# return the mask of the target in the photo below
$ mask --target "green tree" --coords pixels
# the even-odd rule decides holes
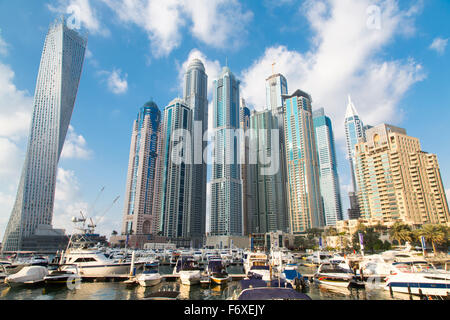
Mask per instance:
[[[416,234],[419,238],[424,235],[425,240],[429,242],[431,242],[433,248],[433,252],[436,253],[436,244],[443,244],[448,242],[448,229],[446,226],[442,225],[426,224],[428,225],[423,225],[422,229],[417,230]]]
[[[390,228],[389,233],[391,239],[395,240],[401,245],[403,240],[406,244],[407,241],[411,242],[413,239],[413,234],[410,227],[407,225],[400,223],[402,222],[397,222]]]

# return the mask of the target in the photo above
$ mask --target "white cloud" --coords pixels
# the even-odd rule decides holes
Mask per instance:
[[[121,75],[122,71],[119,69],[112,69],[114,70],[110,72],[108,71],[101,71],[97,73],[102,76],[106,76],[106,82],[109,90],[113,93],[117,95],[124,94],[128,91],[128,84],[127,79],[128,75],[127,74]]]
[[[15,75],[12,69],[7,65],[5,65],[0,62],[0,137],[7,137],[14,140],[20,139],[28,133],[30,123],[33,100],[27,91],[21,90],[18,89],[13,82]]]
[[[193,36],[209,45],[220,48],[237,46],[245,33],[245,27],[254,15],[249,11],[244,12],[242,7],[237,0],[211,0],[207,1],[195,0],[129,0],[125,1],[117,0],[102,0],[116,13],[121,22],[137,25],[147,33],[151,43],[151,51],[156,58],[166,56],[181,44],[182,36],[182,28],[188,25]]]
[[[109,30],[102,26],[101,26],[99,18],[95,9],[94,9],[90,0],[58,0],[58,5],[54,6],[50,4],[46,4],[49,10],[58,14],[64,14],[67,16],[67,20],[68,24],[72,25],[76,28],[84,27],[91,33],[106,36],[110,34]],[[95,3],[97,1],[92,1]]]
[[[265,86],[265,80],[271,73],[272,63],[276,61],[275,72],[284,74],[288,81],[289,92],[301,89],[311,94],[313,99],[313,108],[324,107],[327,113],[334,121],[336,138],[342,142],[344,135],[343,123],[348,92],[352,95],[361,116],[366,124],[377,124],[384,121],[394,122],[394,124],[400,120],[398,103],[411,86],[424,78],[422,66],[409,57],[405,60],[383,61],[376,55],[398,34],[411,35],[414,29],[413,22],[414,13],[419,9],[415,5],[407,11],[401,11],[393,0],[375,1],[381,10],[381,29],[371,29],[367,27],[367,8],[374,3],[368,0],[323,0],[321,1],[307,1],[301,9],[306,16],[314,32],[311,51],[304,53],[290,50],[284,46],[271,47],[251,66],[242,72],[242,96],[257,109],[261,109],[265,104],[265,95],[261,94]]]
[[[191,32],[197,38],[209,45],[219,48],[226,48],[229,50],[237,45],[239,45],[245,34],[245,27],[253,19],[253,13],[249,11],[244,12],[240,3],[236,0],[211,0],[207,1],[199,0],[184,1],[184,10],[189,15],[192,20]]]
[[[435,38],[432,43],[429,47],[429,49],[434,50],[439,54],[442,55],[446,52],[445,51],[448,41],[448,39],[439,38]]]
[[[92,152],[87,148],[87,144],[85,138],[81,135],[77,134],[74,129],[70,124],[69,127],[64,146],[62,151],[61,158],[70,159],[90,159]]]

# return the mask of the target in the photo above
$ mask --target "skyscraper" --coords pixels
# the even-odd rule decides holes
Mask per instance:
[[[325,115],[323,108],[313,112],[313,118],[316,140],[316,144],[319,163],[320,177],[320,188],[322,196],[326,226],[334,226],[338,220],[342,220],[342,210],[340,188],[337,166],[335,143],[332,126],[331,119]]]
[[[19,184],[16,200],[5,233],[3,243],[3,250],[7,251],[24,250],[24,239],[37,235],[51,234],[57,170],[59,160],[64,144],[75,102],[82,70],[87,43],[87,39],[75,31],[68,28],[64,20],[60,20],[51,25],[47,34],[42,54],[34,98],[32,118],[26,156]]]
[[[213,139],[214,147],[212,157],[213,163],[211,187],[211,234],[215,236],[239,236],[243,234],[242,225],[242,182],[240,174],[240,156],[239,133],[236,132],[240,125],[240,117],[239,106],[240,102],[239,93],[239,82],[235,77],[228,67],[224,67],[219,79],[214,81],[213,104],[213,123],[214,135]]]
[[[133,124],[126,189],[124,210],[123,225],[122,229],[124,234],[132,234],[138,236],[158,233],[155,227],[158,212],[153,207],[153,203],[155,191],[155,176],[158,146],[158,140],[160,131],[161,113],[155,102],[151,101],[141,107],[136,119]]]
[[[242,209],[242,226],[244,235],[248,235],[251,231],[251,217],[253,217],[255,210],[255,194],[252,182],[253,180],[251,168],[252,165],[249,163],[250,153],[250,138],[248,134],[246,134],[243,141],[241,141],[241,157],[243,161],[241,163],[242,193],[243,194],[242,201],[243,202]],[[246,132],[250,129],[250,110],[246,106],[245,100],[241,98],[240,109],[240,128]]]
[[[358,186],[358,197],[361,210],[361,216],[366,219],[377,219],[384,223],[392,223],[398,220],[409,224],[440,223],[444,224],[450,221],[448,205],[436,155],[421,151],[419,139],[408,136],[405,129],[400,128],[385,124],[381,124],[370,129],[366,133],[366,142],[361,141],[355,147],[356,170]]]
[[[350,167],[350,172],[352,181],[353,191],[349,193],[351,207],[348,212],[349,219],[357,219],[360,215],[360,211],[358,203],[354,201],[358,186],[356,182],[355,163],[355,147],[359,140],[360,139],[365,139],[365,128],[363,123],[360,118],[352,101],[350,95],[348,97],[348,103],[345,118],[345,129],[347,149],[347,156],[349,161]],[[371,128],[368,125],[367,128]]]
[[[157,202],[159,207],[159,229],[165,237],[174,238],[172,239],[188,237],[190,224],[191,196],[191,190],[190,186],[191,180],[191,141],[189,141],[188,136],[192,136],[192,111],[185,101],[177,98],[170,102],[165,109],[161,134],[160,154],[157,172],[159,176],[158,198]],[[186,135],[179,130],[187,130]]]
[[[296,90],[292,95],[284,95],[285,113],[285,139],[287,166],[288,187],[290,228],[292,233],[296,234],[304,232],[311,228],[324,226],[323,207],[321,199],[319,176],[319,166],[317,157],[316,146],[312,115],[311,102],[311,97],[306,93],[300,90]]]
[[[272,111],[274,114],[278,114],[282,113],[283,105],[283,95],[289,94],[288,93],[287,79],[283,75],[279,74],[274,74],[266,79],[266,105],[267,109]]]
[[[288,203],[287,197],[288,183],[286,163],[286,157],[285,134],[284,126],[285,122],[284,95],[288,95],[288,86],[286,78],[281,74],[274,74],[266,79],[266,108],[272,112],[272,116],[277,120],[277,126],[279,137],[279,157],[280,169],[276,179],[281,181],[283,184],[283,195],[280,201],[284,201],[284,205],[279,206],[280,212],[278,213],[279,217],[283,222],[280,219],[279,227],[281,231],[289,232],[289,226]]]
[[[279,138],[278,117],[274,116],[271,110],[267,110],[260,112],[252,112],[250,120],[250,142],[252,152],[260,156],[257,164],[251,166],[251,174],[255,181],[253,187],[255,195],[255,213],[252,219],[252,233],[264,233],[276,231],[287,231],[286,218],[285,184],[282,178]],[[267,175],[263,170],[271,167],[275,170]]]
[[[363,123],[360,118],[352,101],[350,96],[347,98],[349,99],[345,117],[345,128],[347,148],[347,153],[350,164],[352,181],[353,188],[356,193],[357,187],[355,176],[355,147],[359,140],[365,138],[364,131],[364,127]]]
[[[203,160],[203,151],[206,148],[207,142],[203,140],[203,135],[208,129],[208,111],[207,88],[208,78],[203,64],[199,59],[195,59],[190,62],[185,76],[184,87],[184,99],[186,103],[192,110],[192,127],[193,131],[192,142],[193,157],[191,186],[189,187],[196,192],[191,193],[192,197],[191,201],[190,218],[190,225],[188,229],[188,237],[197,237],[196,242],[205,234],[206,216],[206,199],[207,177],[207,165]]]

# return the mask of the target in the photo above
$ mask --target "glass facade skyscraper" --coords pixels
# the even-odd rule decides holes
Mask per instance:
[[[350,164],[353,189],[357,193],[357,187],[355,171],[355,147],[359,140],[365,138],[364,131],[364,126],[362,121],[359,116],[353,103],[350,96],[348,98],[348,104],[345,117],[345,128],[347,148],[347,153]]]
[[[211,234],[217,236],[221,235],[226,236],[239,236],[243,234],[242,223],[242,185],[240,165],[240,155],[239,134],[234,131],[240,128],[240,111],[239,82],[228,67],[224,67],[219,78],[214,81],[213,90],[213,123],[214,135],[213,140],[214,146],[212,156],[213,166],[212,170],[211,193]]]
[[[79,86],[87,43],[87,39],[74,30],[68,28],[63,19],[51,25],[47,34],[42,54],[34,98],[32,118],[25,161],[20,180],[16,200],[4,235],[3,246],[3,251],[12,251],[23,250],[23,240],[42,232],[38,230],[50,230],[53,216],[56,179],[59,159],[62,151],[70,122]]]
[[[161,113],[155,102],[151,101],[141,107],[133,126],[130,150],[125,199],[123,225],[122,229],[124,234],[145,235],[157,233],[156,227],[157,211],[153,207],[153,200],[155,192],[155,176],[158,146],[161,118]]]
[[[342,210],[340,188],[336,156],[335,143],[331,119],[325,115],[323,108],[313,112],[313,119],[316,138],[316,144],[319,163],[320,181],[320,187],[324,209],[325,221],[325,226],[334,226],[338,220],[342,220]]]
[[[161,131],[160,154],[157,172],[159,176],[159,184],[157,192],[157,202],[159,213],[159,229],[164,237],[175,238],[184,238],[188,236],[190,223],[191,197],[191,171],[192,167],[188,158],[193,154],[190,153],[191,141],[178,130],[185,130],[192,134],[192,111],[185,101],[177,98],[170,102],[164,111],[163,123]],[[183,148],[178,149],[182,143]]]
[[[287,231],[286,214],[286,209],[285,186],[281,169],[279,139],[278,118],[269,110],[260,112],[253,112],[250,119],[250,144],[253,150],[260,158],[257,164],[250,164],[253,181],[252,185],[255,195],[255,212],[251,219],[252,233],[264,233],[276,231]],[[278,170],[272,174],[263,174],[262,169],[272,166]]]
[[[191,193],[192,194],[188,234],[189,237],[201,237],[205,234],[206,216],[206,199],[207,177],[207,165],[203,160],[203,150],[207,147],[207,142],[203,140],[203,135],[208,129],[208,111],[207,88],[208,78],[203,64],[199,59],[195,59],[190,62],[185,76],[184,87],[184,99],[186,103],[192,110],[192,127],[193,131],[192,142],[193,157],[192,172],[191,189],[196,191]]]
[[[322,206],[319,177],[319,165],[317,156],[310,95],[300,90],[296,90],[292,95],[284,95],[285,121],[285,139],[287,166],[289,210],[290,229],[292,233],[296,234],[305,232],[309,229],[324,226],[323,205]]]

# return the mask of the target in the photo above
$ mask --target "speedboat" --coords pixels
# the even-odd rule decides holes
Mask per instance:
[[[192,285],[199,284],[201,277],[201,271],[195,259],[191,256],[185,256],[181,255],[178,260],[174,268],[173,273],[175,275],[179,275],[182,284],[187,285]]]
[[[220,285],[224,285],[230,281],[230,277],[226,270],[226,268],[221,259],[217,259],[213,260],[209,260],[207,268],[207,273],[210,277],[212,283]]]
[[[5,279],[5,283],[12,287],[23,285],[32,285],[42,283],[44,282],[44,277],[49,274],[46,267],[40,266],[25,266],[18,272],[14,274],[8,275]]]
[[[136,278],[136,280],[141,286],[145,287],[149,287],[154,286],[162,282],[162,277],[156,269],[152,269],[150,270],[146,270]]]
[[[49,274],[44,277],[44,281],[46,285],[58,285],[77,284],[81,282],[81,277],[79,274],[76,266],[73,266],[73,268],[68,268],[64,270],[61,269],[61,267],[56,270],[50,271]]]
[[[399,262],[393,264],[394,271],[386,279],[385,289],[395,291],[393,292],[410,293],[416,295],[425,294],[423,295],[440,296],[446,296],[450,294],[450,273],[446,271],[438,270],[428,263],[423,261],[418,261],[414,262]]]
[[[314,279],[321,285],[337,287],[354,288],[362,288],[365,286],[364,282],[357,278],[357,276],[352,273],[351,270],[343,268],[339,266],[328,263],[324,263],[319,266],[318,270],[314,276]]]
[[[288,269],[286,268],[281,274],[281,278],[290,284],[295,288],[304,288],[308,286],[309,281],[304,278],[296,269]]]

